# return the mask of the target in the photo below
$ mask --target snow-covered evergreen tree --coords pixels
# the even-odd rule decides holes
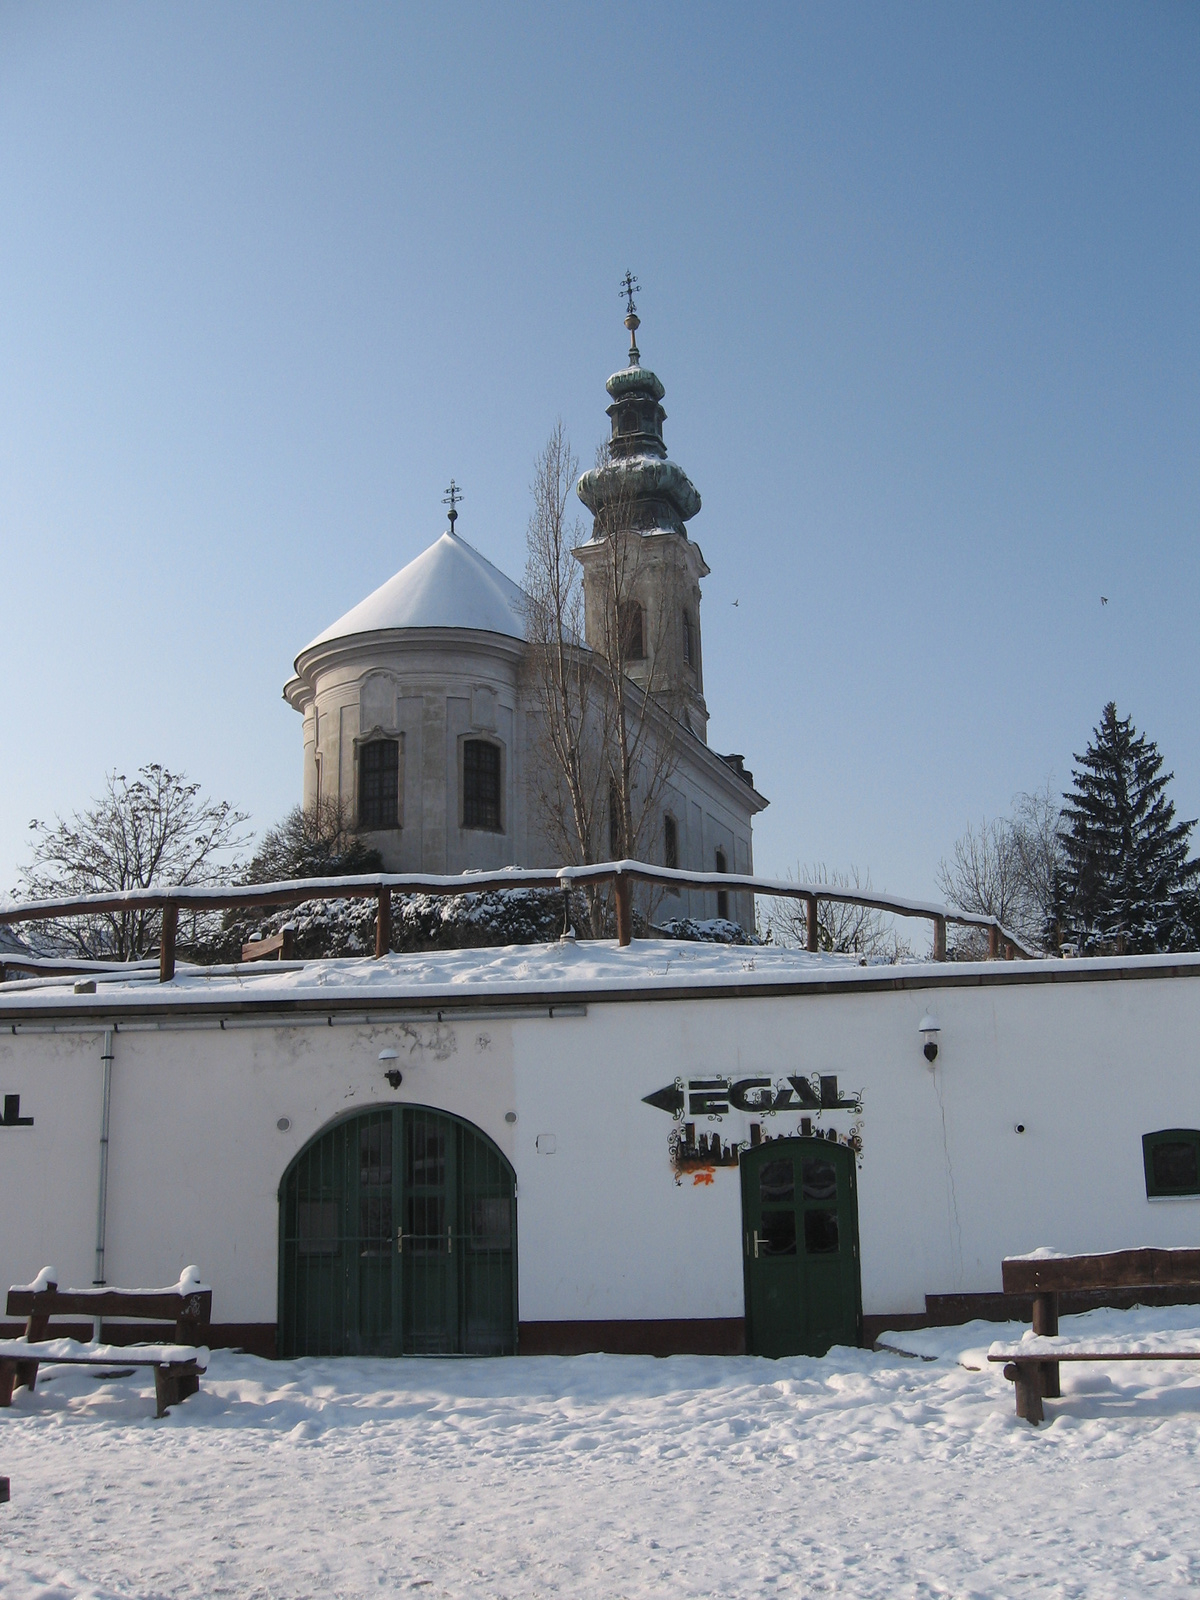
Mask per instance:
[[[1194,944],[1193,916],[1200,860],[1188,860],[1188,843],[1195,821],[1176,822],[1174,805],[1164,792],[1174,774],[1162,772],[1163,761],[1155,743],[1136,731],[1130,718],[1119,719],[1115,703],[1109,702],[1083,756],[1076,754],[1072,789],[1065,795],[1059,835],[1064,854],[1057,909],[1061,936],[1085,951],[1112,948],[1120,952],[1149,953]]]

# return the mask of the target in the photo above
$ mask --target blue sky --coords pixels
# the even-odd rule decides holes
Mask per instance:
[[[1161,743],[1182,814],[1200,814],[1200,721],[1196,718],[1200,375],[1200,9],[1191,4],[393,7],[6,4],[0,7],[0,589],[4,597],[0,889],[25,857],[29,820],[84,805],[106,771],[162,760],[270,824],[300,797],[300,723],[279,697],[298,648],[432,541],[451,474],[467,489],[458,531],[519,578],[534,458],[560,414],[585,464],[605,430],[603,381],[625,358],[618,281],[628,266],[641,278],[642,357],[666,383],[667,443],[705,501],[690,529],[712,569],[701,611],[712,744],[744,753],[771,805],[755,831],[758,869],[855,865],[897,893],[932,894],[937,863],[963,828],[1052,776],[1062,785],[1108,698]]]

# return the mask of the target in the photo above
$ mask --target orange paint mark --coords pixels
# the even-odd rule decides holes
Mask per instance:
[[[714,1172],[712,1168],[705,1168],[694,1172],[693,1181],[693,1186],[710,1185],[714,1182]]]

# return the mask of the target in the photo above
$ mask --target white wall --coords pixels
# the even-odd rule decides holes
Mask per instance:
[[[274,1322],[276,1313],[277,1186],[289,1161],[308,1139],[344,1111],[406,1100],[465,1116],[494,1139],[517,1168],[521,1320],[724,1317],[743,1314],[739,1172],[717,1168],[710,1183],[677,1182],[666,1152],[672,1117],[641,1100],[676,1079],[836,1073],[842,1090],[862,1090],[863,1116],[828,1111],[816,1120],[845,1134],[861,1120],[859,1189],[864,1311],[921,1311],[925,1293],[998,1290],[1002,1255],[1049,1244],[1068,1251],[1196,1243],[1200,1200],[1146,1201],[1140,1135],[1165,1126],[1200,1126],[1200,978],[1167,979],[808,994],[779,998],[593,1003],[584,1017],[457,1021],[451,1024],[176,1029],[117,1033],[113,1077],[107,1279],[124,1285],[166,1283],[194,1261],[213,1284],[215,1321]],[[0,1128],[0,1281],[26,1281],[49,1262],[75,1287],[93,1279],[102,1041],[99,1032],[0,1036],[0,1092],[18,1093],[33,1128]],[[937,1067],[926,1066],[916,1024],[932,1008],[943,1026]],[[405,1082],[397,1093],[385,1084],[377,1054],[386,1044],[398,1049]],[[749,1115],[732,1112],[718,1124],[726,1138],[748,1137]],[[798,1112],[761,1119],[770,1134],[796,1131]],[[555,1154],[538,1155],[535,1140],[553,1133]]]

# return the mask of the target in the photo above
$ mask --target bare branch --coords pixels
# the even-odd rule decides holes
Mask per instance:
[[[30,864],[20,870],[19,898],[38,900],[129,889],[230,882],[240,870],[238,854],[249,840],[243,828],[249,817],[226,803],[203,798],[198,785],[154,762],[142,767],[132,783],[125,775],[106,774],[104,793],[88,808],[50,826],[37,823]],[[89,959],[139,960],[157,947],[162,913],[151,908],[131,908],[43,926],[43,932],[51,947]]]

